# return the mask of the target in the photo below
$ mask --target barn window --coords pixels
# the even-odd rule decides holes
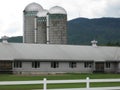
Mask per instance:
[[[40,68],[40,62],[38,61],[33,61],[32,64],[32,68]]]
[[[92,67],[92,63],[90,62],[84,62],[84,67],[87,68],[91,68]]]
[[[15,61],[14,63],[14,67],[17,68],[22,68],[22,62],[20,61]]]
[[[72,68],[76,68],[76,62],[69,62],[69,67]]]
[[[51,62],[51,68],[58,68],[59,66],[59,62],[57,62],[53,61],[55,62]]]
[[[110,68],[111,65],[110,62],[106,62],[106,68]]]

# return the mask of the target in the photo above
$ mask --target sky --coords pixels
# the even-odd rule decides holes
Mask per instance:
[[[91,18],[111,17],[120,18],[120,0],[1,0],[0,3],[0,38],[5,35],[9,37],[14,36],[22,36],[23,34],[23,11],[26,6],[30,3],[34,2],[38,3],[45,9],[49,9],[54,6],[60,6],[64,8],[67,12],[68,16],[68,20],[69,20],[80,17]]]

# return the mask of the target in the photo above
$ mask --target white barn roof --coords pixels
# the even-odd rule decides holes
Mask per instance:
[[[65,61],[69,60],[74,61],[120,61],[120,47],[108,47],[100,46],[96,47],[88,46],[69,45],[54,45],[38,44],[28,44],[12,43],[0,43],[0,60],[45,60],[60,60]]]

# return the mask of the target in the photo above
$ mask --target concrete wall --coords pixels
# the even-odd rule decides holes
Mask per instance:
[[[37,43],[44,44],[46,44],[47,40],[46,37],[47,39],[46,32],[46,27],[47,29],[46,24],[46,17],[40,17],[38,18],[37,19]]]
[[[53,14],[51,15],[50,13],[49,18],[49,25],[50,23],[49,34],[50,44],[67,44],[67,15],[59,14]],[[38,12],[24,12],[24,29],[23,42],[26,43],[35,43],[35,17],[37,13]],[[36,43],[46,43],[47,39],[46,41],[47,38],[45,37],[47,37],[46,32],[47,27],[46,24],[46,17],[40,17],[38,18],[37,19],[37,26],[36,30],[37,28],[36,37],[37,35],[36,39]]]
[[[24,31],[23,36],[23,42],[26,43],[34,43],[35,41],[34,36],[35,38],[34,33],[35,28],[34,25],[35,27],[34,19],[37,13],[38,12],[34,12],[30,11],[32,12],[24,12],[24,16],[23,16],[24,18],[23,23],[24,27],[23,27],[24,29],[23,33]]]
[[[40,62],[40,68],[32,68],[32,62],[22,62],[22,68],[15,68],[13,69],[14,73],[19,74],[35,74],[50,73],[73,73],[71,72],[78,73],[91,73],[93,70],[92,66],[91,68],[85,68],[84,66],[84,62],[77,62],[76,68],[70,68],[69,66],[69,62],[59,62],[59,67],[57,68],[51,68],[51,62]]]
[[[50,23],[49,34],[50,44],[67,44],[67,15],[57,14],[50,14],[49,17],[49,25]]]
[[[120,61],[118,64],[118,73],[120,73]]]
[[[40,62],[40,68],[32,68],[32,61],[28,61],[30,62],[22,62],[22,68],[14,68],[14,65],[13,68],[13,73],[18,74],[43,74],[48,73],[46,74],[51,73],[51,74],[54,73],[92,73],[94,70],[94,62],[92,63],[92,67],[89,67],[85,68],[84,66],[84,62],[76,62],[76,67],[74,68],[69,67],[69,62],[64,62],[60,61],[59,63],[59,67],[57,68],[51,68],[51,62]],[[106,68],[106,65],[104,64],[105,65],[104,68],[105,66],[104,71],[107,73],[120,73],[120,62],[116,63],[113,63],[111,62],[110,68]]]
[[[106,64],[105,67],[105,72],[110,73],[115,73],[119,72],[119,62],[114,63],[116,62],[110,62],[110,68],[106,68]]]

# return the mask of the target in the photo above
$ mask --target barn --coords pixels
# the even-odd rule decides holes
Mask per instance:
[[[99,46],[89,45],[91,46],[85,45],[66,45],[48,44],[50,45],[44,44],[35,44],[19,43],[15,43],[1,42],[0,45],[0,73],[4,73],[23,74],[33,74],[56,73],[91,73],[95,72],[114,73],[120,73],[120,47],[113,47],[103,46]]]

